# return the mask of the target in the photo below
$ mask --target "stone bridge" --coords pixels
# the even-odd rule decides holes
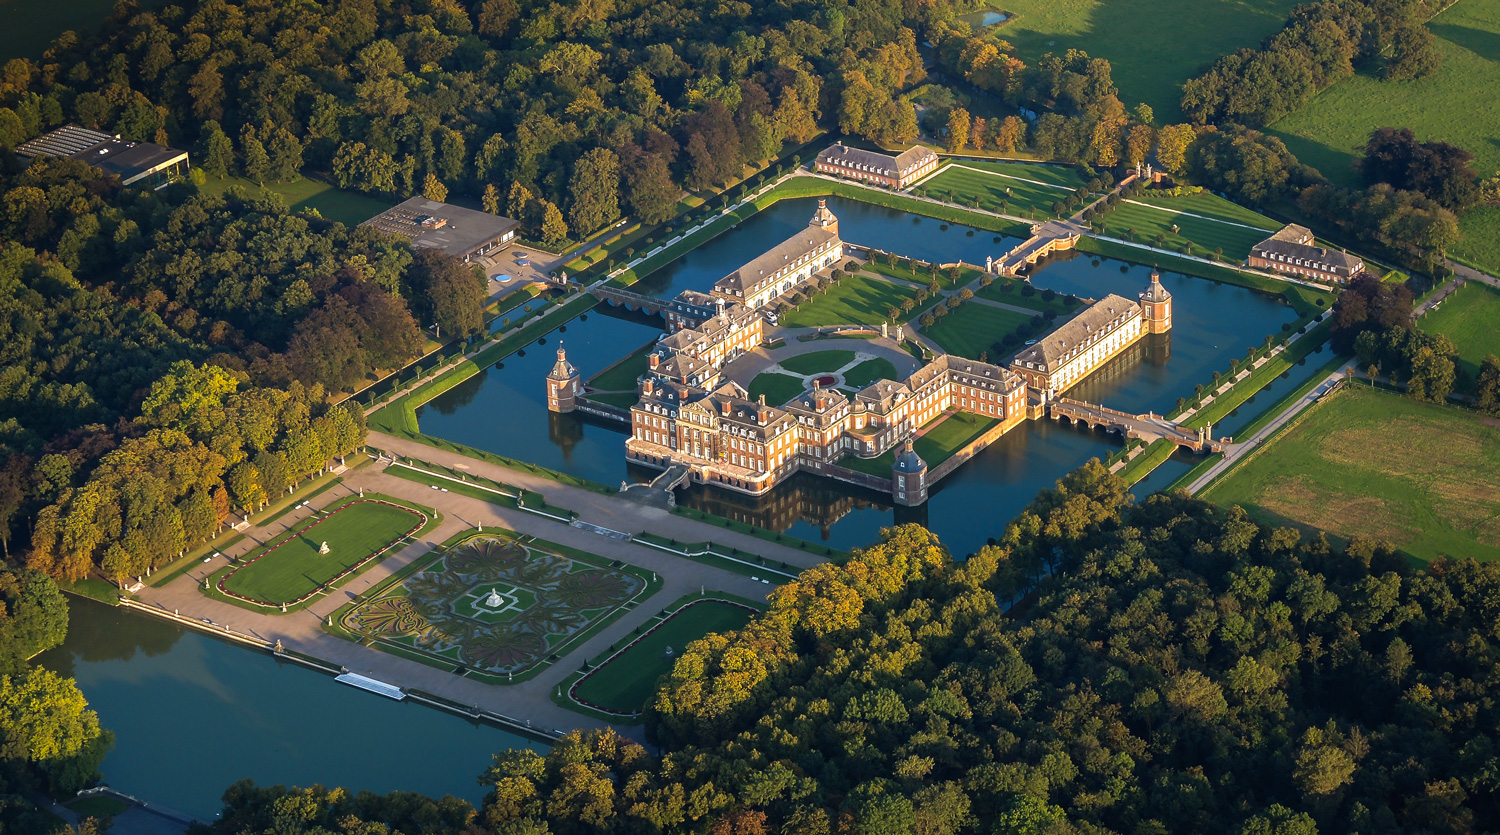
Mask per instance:
[[[1211,426],[1197,430],[1186,428],[1154,414],[1137,415],[1082,401],[1059,397],[1052,400],[1047,406],[1048,417],[1084,424],[1091,428],[1101,427],[1120,434],[1127,439],[1138,438],[1149,443],[1159,438],[1163,438],[1198,453],[1222,452],[1226,444],[1225,440],[1214,440],[1211,435]]]
[[[629,311],[652,315],[663,314],[673,304],[670,300],[652,297],[606,284],[601,284],[588,290],[594,297],[615,307],[619,307]]]
[[[1033,265],[1041,258],[1058,251],[1072,249],[1085,231],[1084,227],[1072,221],[1054,220],[1032,226],[1032,237],[1015,247],[998,260],[989,260],[988,271],[1000,275],[1015,275],[1023,265]]]

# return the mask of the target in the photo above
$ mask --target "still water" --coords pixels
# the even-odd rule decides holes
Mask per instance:
[[[437,796],[453,793],[478,805],[485,793],[476,780],[499,750],[542,745],[426,706],[394,701],[335,682],[330,676],[152,618],[70,595],[70,625],[65,645],[38,656],[35,663],[75,679],[104,726],[116,734],[116,745],[102,766],[106,782],[114,788],[211,821],[219,810],[223,790],[245,776],[260,784],[335,785],[381,792],[409,790]]]
[[[1005,522],[1064,473],[1118,448],[1117,437],[1037,420],[1011,432],[941,482],[924,508],[896,509],[884,495],[809,476],[799,477],[759,499],[698,485],[678,494],[683,504],[844,549],[870,543],[882,526],[917,520],[934,529],[956,555],[968,554],[1000,534]],[[417,411],[424,432],[608,484],[649,479],[652,471],[626,467],[622,427],[585,417],[546,412],[543,377],[553,364],[559,339],[585,380],[660,334],[659,320],[623,318],[597,309],[514,357],[444,394]],[[1174,328],[1170,334],[1145,340],[1071,390],[1068,395],[1137,413],[1166,412],[1249,349],[1297,318],[1293,310],[1277,298],[1199,278],[1164,271],[1160,278],[1174,298]],[[845,241],[883,247],[924,260],[982,262],[987,255],[1002,255],[1016,240],[887,208],[829,197]],[[814,198],[781,201],[644,281],[634,289],[669,296],[683,289],[709,290],[715,281],[806,224],[817,202]],[[1149,284],[1150,267],[1069,252],[1041,263],[1031,278],[1035,286],[1092,299],[1116,292],[1132,299]],[[1269,403],[1313,372],[1322,360],[1316,355],[1259,398]],[[1175,458],[1148,484],[1164,486],[1192,464],[1188,458]],[[1223,422],[1217,434],[1231,433],[1253,415],[1253,406]]]

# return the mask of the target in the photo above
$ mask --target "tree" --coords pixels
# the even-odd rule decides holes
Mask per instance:
[[[24,568],[0,570],[0,598],[4,603],[3,613],[0,617],[0,674],[15,675],[23,671],[26,661],[39,653],[61,645],[67,633],[68,621],[67,602],[54,582],[44,574]]]
[[[296,136],[281,125],[266,125],[259,133],[265,140],[264,146],[267,156],[265,174],[267,178],[277,182],[291,182],[299,176],[303,159],[303,146]]]
[[[476,16],[477,20],[476,30],[481,34],[493,38],[502,38],[506,33],[510,25],[520,14],[516,0],[485,0],[480,5]]]
[[[1148,125],[1138,124],[1131,127],[1126,137],[1125,144],[1125,164],[1134,167],[1144,162],[1156,140],[1155,132]]]
[[[87,708],[87,702],[72,680],[63,678],[48,670],[37,668],[18,676],[0,676],[0,732],[6,757],[24,761],[39,771],[47,781],[49,790],[60,794],[73,793],[97,777],[98,767],[113,744],[113,735],[99,726],[97,715]]]
[[[956,107],[951,110],[948,118],[946,136],[946,146],[949,153],[956,153],[964,148],[968,142],[968,134],[971,122],[970,114],[964,109],[960,107]]]
[[[1382,79],[1389,81],[1400,81],[1428,77],[1437,73],[1443,62],[1443,56],[1436,43],[1436,38],[1426,27],[1416,22],[1398,28],[1392,36],[1390,57],[1382,69]]]
[[[540,231],[543,242],[549,246],[560,246],[566,241],[569,229],[561,213],[553,203],[542,201],[543,205],[542,214],[543,218]]]
[[[436,325],[443,335],[453,338],[463,338],[483,330],[483,307],[486,297],[486,282],[477,267],[434,249],[416,250],[409,277],[411,292],[420,320],[426,325]]]
[[[501,211],[499,191],[493,183],[486,183],[481,199],[484,211],[490,214],[499,215]]]
[[[1417,349],[1411,360],[1407,386],[1409,396],[1415,399],[1442,403],[1452,391],[1455,379],[1455,365],[1452,357],[1439,354],[1433,347],[1425,345]]]
[[[230,176],[234,163],[232,141],[222,130],[217,122],[211,120],[206,123],[196,162],[199,168],[214,176],[222,178]]]
[[[1191,124],[1167,125],[1159,131],[1156,155],[1161,167],[1173,174],[1182,174],[1186,169],[1187,149],[1197,136]]]
[[[272,172],[271,161],[265,147],[257,136],[253,127],[247,124],[243,129],[241,135],[242,161],[242,171],[246,178],[262,185],[269,179]]]
[[[626,201],[631,211],[641,223],[652,224],[661,223],[672,216],[682,192],[681,188],[673,180],[666,160],[661,155],[641,152],[625,170],[626,187]]]
[[[994,135],[994,142],[995,150],[1002,154],[1009,154],[1015,152],[1024,144],[1025,134],[1025,122],[1016,116],[1007,116],[997,124]]]
[[[569,189],[573,199],[569,212],[569,224],[581,237],[585,237],[619,219],[618,193],[619,189],[619,159],[612,150],[597,148],[583,155],[575,166]]]
[[[518,181],[512,183],[507,200],[507,213],[511,218],[524,221],[530,214],[529,209],[534,199],[531,191]]]
[[[440,202],[445,201],[448,194],[448,188],[439,180],[435,174],[429,172],[425,178],[423,186],[422,195],[429,200]]]

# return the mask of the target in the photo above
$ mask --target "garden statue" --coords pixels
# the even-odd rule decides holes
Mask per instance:
[[[330,549],[328,543],[325,541],[323,541],[320,547],[319,552],[320,555],[326,555],[330,553]]]
[[[485,602],[486,606],[493,608],[499,608],[504,604],[504,600],[496,589],[492,589]]]
[[[671,646],[667,646],[664,653],[664,657],[670,658],[674,657],[674,651]]]

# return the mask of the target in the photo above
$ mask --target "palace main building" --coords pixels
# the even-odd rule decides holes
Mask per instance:
[[[902,189],[921,179],[936,169],[939,163],[938,155],[930,149],[919,145],[909,149],[898,155],[891,155],[837,144],[822,151],[816,159],[815,168],[818,172],[870,182],[892,188]]]
[[[807,229],[718,282],[711,295],[685,291],[665,310],[669,331],[648,356],[638,402],[629,410],[630,434],[625,450],[630,461],[660,469],[686,464],[696,481],[754,495],[764,494],[800,470],[872,486],[871,477],[838,465],[847,454],[867,460],[894,452],[888,490],[899,504],[915,505],[926,501],[931,484],[926,465],[911,447],[915,431],[947,412],[967,412],[997,421],[984,438],[998,437],[1035,413],[1031,408],[1068,388],[1149,333],[1165,333],[1171,326],[1171,298],[1154,272],[1151,284],[1136,302],[1113,294],[1096,303],[1016,357],[1009,368],[943,354],[902,381],[879,380],[852,394],[817,386],[779,407],[751,397],[741,385],[722,376],[725,365],[763,342],[763,307],[843,256],[836,219],[822,200]],[[557,363],[547,378],[549,410],[572,412],[582,391],[578,373],[559,346]]]

